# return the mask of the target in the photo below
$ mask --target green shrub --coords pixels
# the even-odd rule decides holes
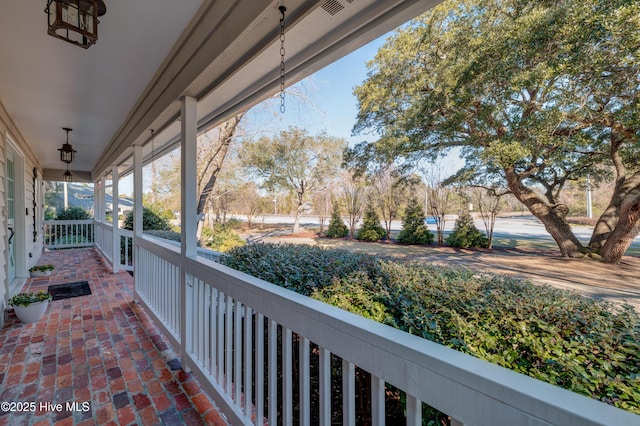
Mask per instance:
[[[56,220],[88,220],[92,218],[89,212],[84,209],[80,207],[69,207],[69,208],[61,210],[57,213]]]
[[[389,325],[395,326],[395,322],[392,316],[385,306],[380,300],[379,295],[373,290],[372,286],[361,285],[370,281],[365,271],[355,271],[353,274],[336,280],[331,284],[320,289],[315,289],[310,297],[316,299],[370,319]]]
[[[369,205],[366,210],[364,215],[362,227],[358,231],[356,235],[356,239],[365,241],[374,242],[382,239],[386,237],[386,231],[380,224],[380,220],[376,211],[372,205]]]
[[[251,244],[233,249],[220,258],[220,263],[275,284],[309,296],[317,289],[321,289],[332,284],[334,280],[348,275],[356,271],[364,271],[372,277],[377,266],[375,257],[362,253],[356,253],[344,250],[330,250],[318,247],[294,244],[278,244],[267,243],[263,244]]]
[[[172,241],[181,242],[181,233],[173,230],[162,230],[150,229],[144,231],[144,234]]]
[[[425,213],[416,197],[414,197],[409,200],[403,219],[402,229],[397,238],[397,242],[404,244],[416,244],[421,245],[430,244],[433,242],[434,238],[433,234],[428,230],[424,222]]]
[[[227,252],[233,248],[246,245],[246,241],[239,236],[232,228],[238,226],[239,221],[236,222],[228,222],[224,224],[215,224],[214,228],[205,227],[202,232],[201,239],[206,247],[219,252]]]
[[[331,218],[327,229],[326,236],[330,238],[343,238],[347,236],[349,232],[349,230],[347,226],[342,219],[340,215],[339,209],[337,203],[334,203],[334,206]]]
[[[612,305],[563,290],[522,282],[509,277],[478,274],[467,269],[440,267],[417,262],[404,263],[341,250],[328,250],[311,246],[260,244],[235,249],[221,259],[222,263],[273,283],[328,302],[340,307],[519,372],[640,414],[640,317],[630,306],[615,309]]]
[[[446,242],[449,246],[461,248],[484,248],[488,247],[488,240],[482,232],[477,229],[469,212],[465,210],[461,210],[452,233],[447,237]]]
[[[159,210],[157,208],[143,207],[143,231],[151,230],[172,231],[173,229],[170,223],[170,219],[167,218],[167,213]],[[132,211],[127,211],[123,225],[123,229],[133,230],[134,212]]]

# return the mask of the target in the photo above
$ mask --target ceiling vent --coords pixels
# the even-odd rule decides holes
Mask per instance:
[[[344,9],[344,7],[341,3],[336,0],[326,0],[321,6],[321,8],[325,10],[329,15],[334,16],[339,12]]]
[[[350,5],[356,2],[356,0],[326,0],[320,7],[332,17]]]

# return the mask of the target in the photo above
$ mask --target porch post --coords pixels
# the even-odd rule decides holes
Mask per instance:
[[[93,201],[94,203],[94,221],[99,222],[101,221],[100,214],[100,201],[101,181],[101,177],[98,177],[94,182],[94,197]]]
[[[101,242],[98,233],[100,232],[100,228],[95,224],[99,222],[98,209],[99,185],[99,178],[92,180],[93,188],[93,223],[92,227],[93,231],[92,239],[93,237],[94,246],[99,247]]]
[[[138,257],[136,253],[138,244],[138,240],[142,237],[143,233],[143,159],[142,146],[136,144],[133,148],[133,174],[134,186],[133,191],[134,195],[133,216],[133,229],[134,233],[133,240],[133,250],[134,272],[136,269]],[[134,296],[135,300],[138,300],[137,294],[138,294],[140,275],[134,273]]]
[[[95,210],[95,216],[99,222],[104,223],[104,205],[105,183],[104,176],[100,176],[98,181],[99,185],[97,196],[97,199],[93,201],[96,203]],[[101,243],[105,243],[102,240]]]
[[[196,236],[197,217],[196,213],[197,201],[197,125],[197,101],[191,97],[182,97],[181,102],[181,241],[181,310],[181,328],[180,332],[181,340],[181,358],[185,371],[190,371],[187,354],[191,352],[192,340],[190,335],[192,328],[191,316],[187,314],[189,305],[191,307],[192,287],[191,278],[188,274],[187,268],[188,260],[197,257]]]
[[[119,270],[120,260],[120,236],[118,231],[119,227],[118,214],[119,207],[118,202],[119,195],[118,188],[119,178],[117,166],[113,166],[112,169],[112,232],[113,241],[112,248],[112,272],[116,274]]]

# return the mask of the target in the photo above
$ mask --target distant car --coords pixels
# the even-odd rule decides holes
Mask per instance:
[[[427,217],[426,216],[424,220],[425,224],[436,224],[437,222],[435,217],[431,216]]]

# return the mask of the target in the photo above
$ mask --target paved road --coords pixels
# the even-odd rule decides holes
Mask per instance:
[[[532,216],[519,216],[515,217],[497,218],[494,229],[494,239],[497,241],[507,241],[516,239],[535,240],[555,247],[555,243],[540,221]],[[574,234],[583,244],[587,244],[594,228],[587,226],[573,226]],[[294,216],[268,215],[264,217],[264,223],[271,224],[294,224]],[[319,224],[318,218],[314,216],[301,216],[300,221],[300,225],[311,226]],[[634,253],[640,253],[640,236],[638,236],[631,245]],[[445,231],[450,231],[454,228],[455,218],[451,218],[445,222]],[[398,231],[402,228],[402,221],[393,221],[390,229]],[[479,219],[474,222],[479,230],[484,231],[485,227],[483,221]],[[435,225],[428,225],[429,229],[435,232]],[[254,218],[254,222],[261,222],[263,218]],[[245,216],[235,216],[242,220],[246,220]]]

